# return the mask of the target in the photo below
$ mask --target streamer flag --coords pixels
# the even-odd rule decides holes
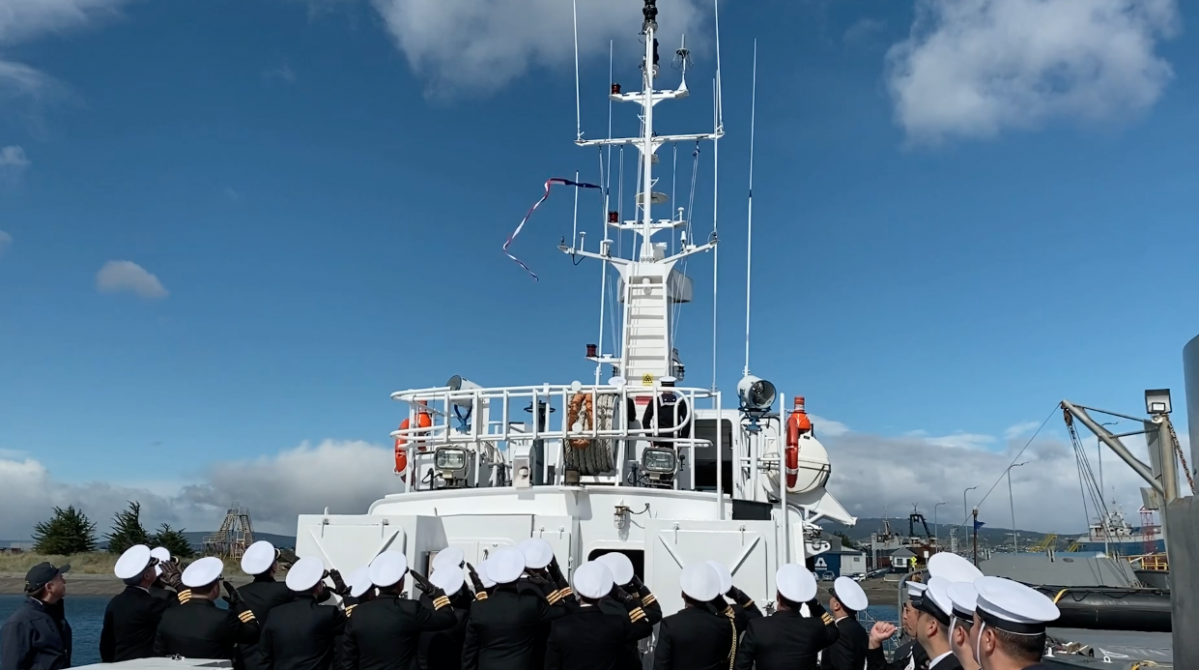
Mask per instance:
[[[523,269],[537,282],[538,277],[527,265],[509,252],[509,247],[520,233],[531,216],[540,205],[548,199],[552,185],[556,184],[578,188],[591,189],[602,189],[598,185],[570,180],[563,178],[551,178],[545,182],[544,195],[536,202],[531,207],[514,231],[507,239],[503,246],[503,252]]]

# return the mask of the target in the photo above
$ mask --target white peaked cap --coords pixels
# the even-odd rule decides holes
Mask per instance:
[[[983,576],[982,572],[968,560],[956,554],[948,552],[939,552],[929,558],[927,568],[930,577],[940,577],[946,579],[949,583],[960,582],[971,583]]]
[[[927,584],[911,581],[906,581],[905,585],[907,589],[909,598],[916,598],[922,596],[927,589]]]
[[[350,596],[356,598],[360,597],[373,586],[370,578],[368,566],[363,566],[351,572],[345,582],[350,586]]]
[[[730,571],[722,562],[711,560],[705,562],[714,569],[719,578],[719,594],[725,594],[733,587],[733,579]]]
[[[951,583],[947,590],[955,615],[958,613],[973,615],[976,607],[977,592],[971,583],[961,582]]]
[[[404,577],[408,569],[406,555],[396,551],[385,551],[374,558],[369,566],[369,575],[372,583],[381,588],[390,587],[400,582]]]
[[[525,567],[531,569],[542,569],[549,565],[554,557],[552,546],[546,540],[539,538],[529,538],[518,543],[517,547],[523,554],[525,558]]]
[[[115,565],[114,572],[119,579],[125,580],[140,576],[146,569],[152,558],[151,550],[145,545],[138,544],[131,547],[122,553]]]
[[[983,577],[973,584],[977,592],[976,609],[980,617],[1015,624],[1037,628],[1060,617],[1060,612],[1057,606],[1045,595],[1027,586],[1007,579],[995,577]]]
[[[855,612],[859,612],[864,610],[868,607],[869,603],[867,595],[858,583],[847,577],[838,577],[834,582],[834,590],[836,598],[846,607]]]
[[[151,549],[151,556],[157,559],[161,562],[166,562],[171,560],[172,556],[170,551],[166,548],[162,546]]]
[[[277,554],[275,548],[270,542],[264,540],[255,542],[248,547],[242,557],[240,565],[245,574],[255,576],[266,572],[277,559]]]
[[[923,596],[926,601],[930,601],[948,617],[952,615],[952,604],[948,592],[948,588],[952,583],[942,577],[933,576],[929,578],[928,587]]]
[[[786,599],[796,603],[805,603],[813,599],[817,592],[817,583],[813,574],[803,566],[796,564],[785,564],[776,573],[776,589]]]
[[[496,582],[490,577],[487,567],[490,560],[485,559],[475,566],[477,575],[485,588],[491,588],[496,586]]]
[[[314,588],[323,577],[325,568],[323,562],[318,557],[305,557],[300,559],[289,569],[286,579],[286,584],[289,589],[296,592],[305,592]]]
[[[224,567],[221,559],[214,557],[205,557],[194,562],[183,571],[181,578],[184,585],[189,588],[198,588],[208,586],[220,578]]]
[[[462,568],[452,567],[435,571],[430,577],[429,580],[432,585],[443,590],[447,596],[453,596],[461,590],[465,580]]]
[[[635,573],[633,565],[628,556],[620,552],[613,551],[600,556],[596,560],[604,565],[611,573],[614,583],[622,586],[631,583]]]
[[[684,567],[680,574],[680,588],[685,595],[697,601],[706,602],[713,600],[721,593],[720,586],[720,576],[711,561],[691,563]]]
[[[524,553],[514,547],[502,547],[491,553],[486,564],[487,573],[496,584],[507,584],[517,581],[526,568]]]
[[[597,560],[585,563],[574,570],[573,579],[573,591],[582,597],[595,600],[605,597],[611,592],[614,585],[614,580],[610,570],[605,564]]]
[[[431,565],[433,572],[446,568],[457,568],[463,563],[465,556],[463,550],[457,547],[447,547],[437,553],[433,560]]]

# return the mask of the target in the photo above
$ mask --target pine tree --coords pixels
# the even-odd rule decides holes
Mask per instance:
[[[140,521],[140,502],[129,501],[129,508],[114,515],[111,531],[107,536],[108,542],[108,552],[115,554],[120,554],[136,544],[149,544],[150,540],[148,533]]]
[[[80,511],[71,506],[65,509],[54,507],[54,516],[49,520],[36,524],[33,538],[35,542],[34,551],[41,554],[52,555],[71,555],[96,551],[95,525]]]
[[[172,557],[190,558],[195,555],[194,549],[184,534],[184,529],[174,530],[168,524],[163,523],[158,531],[151,539],[151,546],[156,547],[160,546],[165,548],[171,553]]]

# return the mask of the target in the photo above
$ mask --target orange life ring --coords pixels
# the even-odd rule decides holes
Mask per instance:
[[[406,480],[406,472],[408,460],[406,447],[407,439],[402,437],[397,437],[394,442],[394,455],[395,467],[394,472],[400,474],[402,478]],[[418,428],[427,428],[431,427],[432,423],[430,415],[425,411],[420,411],[417,416],[417,422]],[[410,428],[410,420],[406,418],[399,424],[399,430],[406,430]],[[418,449],[424,450],[423,443],[418,445]]]
[[[799,436],[812,430],[812,424],[804,409],[804,399],[800,397],[795,397],[795,408],[789,416],[787,424],[787,435],[784,466],[786,475],[786,486],[790,489],[796,485],[798,474]]]
[[[571,430],[575,424],[579,422],[581,413],[583,417],[584,430],[591,430],[594,426],[594,407],[592,395],[583,391],[579,391],[574,394],[568,406],[567,429]],[[583,449],[590,446],[592,440],[584,438],[575,438],[568,441],[571,447],[577,449]]]

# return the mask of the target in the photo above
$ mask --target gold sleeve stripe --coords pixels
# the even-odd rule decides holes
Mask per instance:
[[[238,614],[238,618],[244,623],[248,623],[255,620],[255,616],[251,610],[246,610]]]
[[[825,625],[829,625],[834,623],[833,617],[827,613],[822,616],[822,621]]]
[[[755,606],[755,602],[751,599],[742,604],[743,609],[747,609]]]
[[[643,619],[647,618],[644,612],[640,608],[636,608],[629,613],[631,622],[635,623]]]
[[[652,594],[648,594],[642,598],[642,603],[647,606],[655,602],[656,602],[656,597]]]
[[[546,595],[547,601],[551,604],[556,603],[561,597],[560,590],[555,590]]]
[[[189,602],[192,596],[191,590],[189,589],[179,592],[177,595],[179,602],[182,604]]]
[[[564,598],[573,594],[572,590],[569,586],[562,588],[559,592],[560,598]]]
[[[478,601],[488,600],[488,595],[485,591],[481,591],[476,594],[475,599]]]
[[[735,619],[735,613],[731,607],[727,607],[720,613],[730,619]]]
[[[356,603],[355,605],[351,605],[345,608],[345,613],[347,617],[351,616],[353,611],[357,606]]]
[[[450,601],[448,597],[443,595],[436,598],[433,602],[435,609],[440,609],[450,605]]]

